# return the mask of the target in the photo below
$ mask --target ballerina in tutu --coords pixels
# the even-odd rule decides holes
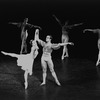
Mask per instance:
[[[32,42],[31,52],[28,54],[18,54],[12,53],[8,53],[1,51],[1,53],[5,54],[3,55],[8,55],[12,57],[16,57],[17,59],[17,65],[22,67],[20,68],[25,71],[24,75],[25,83],[24,82],[25,86],[25,89],[27,89],[28,85],[28,74],[31,75],[32,75],[32,71],[34,60],[37,56],[38,54],[38,49],[39,49],[36,42],[36,40],[35,38]]]

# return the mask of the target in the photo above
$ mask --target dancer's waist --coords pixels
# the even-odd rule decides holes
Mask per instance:
[[[43,52],[43,56],[47,57],[52,55],[50,54],[52,53],[45,52]]]

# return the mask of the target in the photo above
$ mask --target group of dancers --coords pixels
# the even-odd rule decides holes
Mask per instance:
[[[24,86],[25,84],[25,89],[27,89],[28,85],[28,76],[31,75],[32,75],[33,69],[32,71],[33,67],[34,61],[38,54],[39,53],[38,50],[39,49],[38,44],[40,44],[43,48],[43,53],[41,58],[41,62],[43,73],[43,83],[42,81],[41,85],[45,85],[46,83],[47,69],[47,65],[49,68],[51,73],[54,78],[57,85],[60,86],[61,86],[61,85],[54,70],[54,65],[53,63],[51,54],[53,50],[57,50],[58,49],[62,46],[63,48],[63,52],[61,57],[62,61],[64,58],[69,56],[68,53],[67,45],[69,44],[70,45],[74,45],[74,43],[70,42],[69,41],[68,30],[75,26],[82,25],[82,23],[72,25],[68,25],[68,22],[65,22],[65,25],[61,24],[60,20],[54,15],[53,16],[59,24],[61,27],[62,31],[62,35],[61,39],[62,43],[51,43],[52,37],[51,35],[47,35],[46,38],[46,42],[42,41],[39,37],[39,32],[42,28],[39,26],[33,25],[28,23],[28,18],[26,18],[25,17],[24,22],[20,23],[11,23],[10,21],[10,24],[17,25],[19,27],[21,27],[21,39],[22,41],[20,54],[10,53],[9,53],[2,51],[0,52],[4,54],[4,55],[8,55],[12,57],[16,57],[17,59],[17,65],[22,67],[20,68],[25,71],[24,76],[24,81],[25,79]],[[27,26],[31,28],[34,27],[36,28],[34,36],[34,39],[30,41],[32,45],[30,53],[27,53],[27,45],[26,41],[28,36],[28,33],[26,27]],[[99,63],[100,59],[100,29],[86,29],[82,32],[90,31],[94,31],[92,32],[97,33],[99,34],[98,45],[99,52],[98,59],[96,65],[97,66],[100,62]]]
[[[69,41],[61,43],[54,44],[56,43],[51,43],[52,37],[51,35],[47,35],[46,38],[46,42],[42,41],[39,37],[39,31],[41,28],[41,27],[34,25],[30,25],[32,24],[26,23],[28,22],[28,18],[26,18],[23,23],[11,23],[15,25],[21,26],[21,36],[22,42],[20,54],[10,53],[6,53],[8,52],[1,51],[2,54],[11,56],[12,57],[16,57],[17,59],[17,65],[22,67],[20,68],[25,71],[24,76],[24,81],[25,79],[24,86],[25,84],[25,89],[27,89],[28,85],[28,75],[32,75],[33,70],[31,69],[33,69],[33,65],[34,61],[38,54],[38,49],[39,49],[38,45],[39,44],[43,47],[43,53],[41,59],[41,63],[43,71],[43,83],[42,81],[41,85],[45,85],[46,83],[47,70],[47,66],[48,66],[50,70],[52,75],[54,78],[57,85],[61,86],[61,85],[54,70],[54,66],[51,55],[52,51],[55,50],[59,49],[61,46],[65,46],[69,44],[72,45],[74,44],[71,42],[67,42]],[[28,34],[26,28],[25,30],[26,25],[28,25],[32,27],[34,27],[32,26],[36,27],[34,38],[35,39],[30,42],[32,43],[31,52],[29,53],[27,53],[27,48],[26,48],[27,46],[26,41]],[[37,41],[38,43],[37,45]]]

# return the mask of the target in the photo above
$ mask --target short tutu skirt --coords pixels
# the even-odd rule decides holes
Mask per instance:
[[[23,70],[31,70],[33,65],[33,60],[32,56],[27,54],[28,55],[22,55],[18,57],[17,61],[17,65],[22,67],[20,68]]]

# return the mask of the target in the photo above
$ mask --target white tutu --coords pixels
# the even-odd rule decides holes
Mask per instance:
[[[35,59],[33,59],[31,54],[26,54],[28,55],[21,55],[18,57],[17,64],[18,66],[22,66],[21,69],[24,70],[31,70],[33,65],[33,60]]]

